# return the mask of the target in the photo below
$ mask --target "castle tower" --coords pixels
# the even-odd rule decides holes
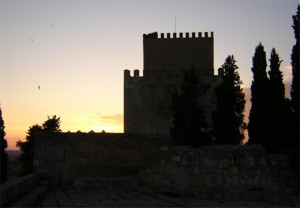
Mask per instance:
[[[214,94],[214,88],[220,81],[220,77],[214,74],[214,69],[213,64],[214,60],[213,47],[214,41],[212,31],[210,35],[206,32],[204,34],[200,33],[180,33],[166,34],[162,33],[159,38],[158,33],[144,34],[143,39],[144,67],[143,76],[140,76],[138,70],[134,70],[133,77],[127,69],[124,72],[124,133],[129,133],[149,135],[154,135],[164,137],[168,137],[173,118],[172,113],[170,108],[171,104],[171,96],[175,89],[179,89],[182,82],[184,71],[193,67],[199,75],[201,81],[210,85],[210,90],[201,99],[201,104],[206,114],[206,119],[209,124],[211,121],[211,114],[215,103]]]

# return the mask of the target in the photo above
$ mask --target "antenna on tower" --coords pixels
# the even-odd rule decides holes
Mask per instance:
[[[176,32],[176,15],[175,17],[175,34]]]

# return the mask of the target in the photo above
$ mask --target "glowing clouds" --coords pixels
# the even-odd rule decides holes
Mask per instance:
[[[106,132],[115,132],[113,133],[119,132],[123,132],[123,119],[124,119],[122,114],[105,115],[105,116],[102,115],[98,113],[97,113],[94,115],[89,117],[89,124],[91,125],[90,129],[97,132],[101,131],[100,132],[104,130]]]

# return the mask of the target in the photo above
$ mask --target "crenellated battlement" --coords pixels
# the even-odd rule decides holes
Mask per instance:
[[[124,72],[124,77],[140,77],[140,73],[139,75],[140,70],[137,69],[133,70],[134,74],[133,72],[133,76],[131,76],[131,71],[127,69],[125,69]]]
[[[158,37],[158,33],[156,32],[153,33],[145,34],[143,36],[144,39],[151,39],[149,38],[156,39],[183,39],[206,38],[213,38],[214,36],[213,32],[210,32],[210,36],[209,37],[209,32],[203,32],[205,33],[200,32],[196,33],[197,32],[188,33],[190,32],[182,33],[184,32],[176,33],[160,33],[160,37]]]

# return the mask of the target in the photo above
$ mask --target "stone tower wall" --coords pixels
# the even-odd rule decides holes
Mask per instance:
[[[175,32],[171,38],[170,33],[167,33],[166,38],[164,33],[162,33],[160,38],[157,38],[145,35],[143,40],[144,52],[144,73],[146,74],[151,71],[156,70],[183,70],[193,66],[197,70],[205,71],[211,75],[213,74],[213,32],[209,38],[207,31],[204,37],[202,37],[202,33],[198,33],[197,37],[195,33],[192,33],[191,38],[189,33],[186,33],[184,38],[183,33],[179,33],[179,38]]]
[[[143,46],[144,44],[144,67],[143,76],[140,76],[138,70],[134,70],[133,76],[128,69],[124,71],[124,133],[146,134],[159,136],[167,138],[169,135],[169,130],[172,124],[173,119],[171,109],[171,97],[176,88],[179,89],[183,79],[184,71],[193,67],[199,75],[202,82],[211,86],[210,90],[202,97],[201,102],[203,108],[206,113],[206,120],[210,123],[211,119],[211,115],[214,105],[214,88],[220,82],[220,78],[214,74],[213,63],[213,34],[212,32],[210,38],[206,32],[203,38],[201,32],[196,36],[195,32],[191,34],[186,33],[184,38],[181,32],[178,37],[174,33],[172,39],[170,34],[162,34],[159,39],[157,33],[144,35]]]

